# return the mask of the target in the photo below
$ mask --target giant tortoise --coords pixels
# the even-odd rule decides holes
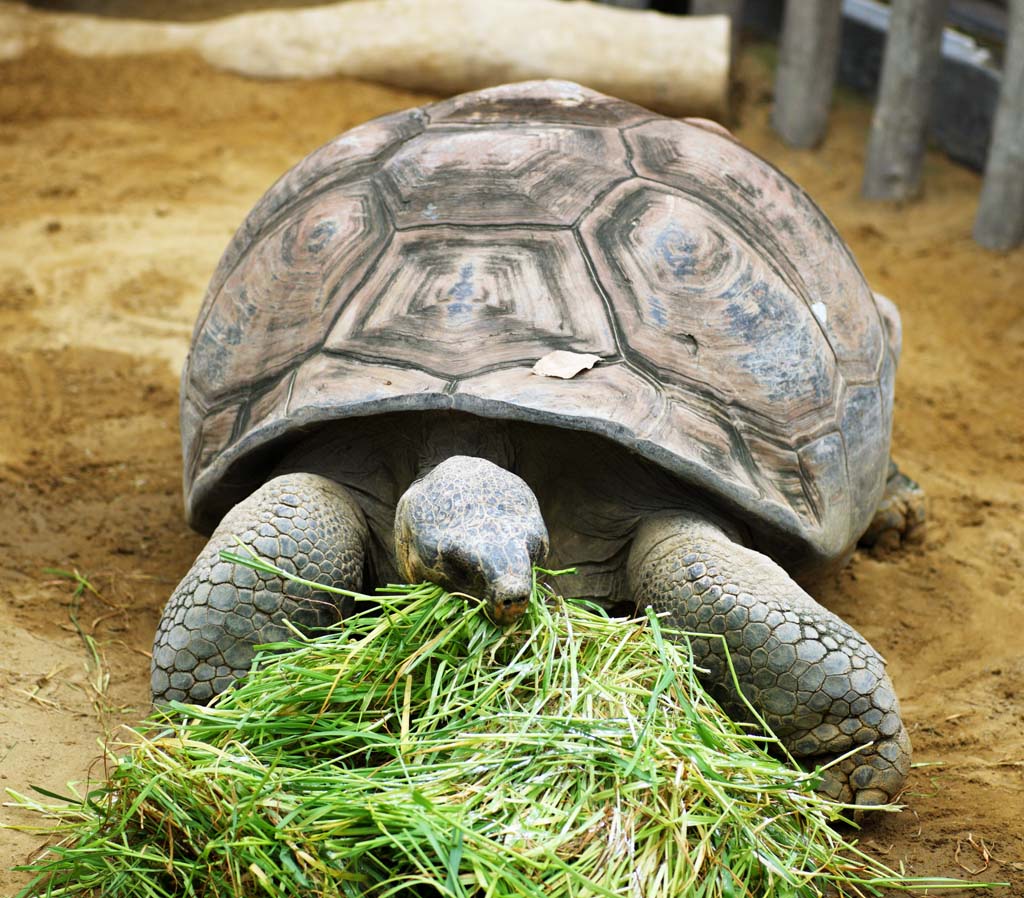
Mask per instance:
[[[653,606],[678,628],[712,634],[692,644],[708,685],[733,714],[746,712],[725,671],[723,644],[727,644],[743,691],[794,755],[816,764],[863,746],[825,775],[823,791],[868,806],[894,797],[907,776],[910,746],[883,660],[859,633],[812,599],[795,581],[843,563],[867,529],[896,531],[917,519],[902,499],[914,485],[890,469],[889,446],[900,324],[892,303],[872,294],[845,244],[816,205],[786,177],[710,122],[673,120],[570,83],[543,81],[493,88],[377,119],[331,141],[292,168],[259,201],[224,252],[201,309],[180,390],[185,492],[189,522],[213,536],[167,603],[154,641],[153,699],[206,702],[249,669],[254,644],[281,639],[286,618],[302,628],[327,624],[348,611],[311,591],[218,559],[236,540],[308,579],[358,591],[388,580],[431,581],[484,598],[496,623],[511,624],[523,611],[538,562],[578,568],[561,588],[614,609]],[[563,378],[536,374],[534,364],[558,351],[598,364]]]

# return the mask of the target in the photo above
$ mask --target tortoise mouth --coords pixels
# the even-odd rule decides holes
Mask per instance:
[[[499,599],[494,599],[487,603],[486,608],[487,615],[492,622],[501,627],[506,627],[516,624],[523,616],[529,604],[530,596],[528,594],[519,596],[506,596]]]

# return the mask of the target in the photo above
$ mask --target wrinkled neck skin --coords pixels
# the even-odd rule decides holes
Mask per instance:
[[[679,513],[706,520],[735,541],[746,542],[744,530],[694,495],[675,478],[619,448],[583,435],[456,415],[440,415],[426,421],[416,480],[399,502],[396,514],[396,550],[400,576],[410,581],[428,578],[450,588],[488,597],[492,603],[526,589],[534,563],[576,567],[577,573],[558,584],[567,592],[625,611],[631,604],[626,587],[626,561],[633,539],[642,524],[648,532],[663,519],[668,532]],[[444,533],[432,516],[435,505],[444,508]],[[412,508],[417,508],[418,520],[412,521]]]
[[[565,594],[587,599],[628,614],[631,605],[626,584],[626,563],[633,538],[641,522],[684,511],[702,515],[736,540],[750,545],[746,531],[672,475],[616,445],[585,434],[517,422],[496,421],[463,414],[437,411],[418,415],[395,414],[347,421],[314,434],[292,448],[275,472],[318,472],[346,486],[358,501],[370,527],[370,583],[419,580],[417,573],[442,582],[445,578],[430,540],[421,548],[418,562],[401,567],[400,558],[414,525],[401,523],[399,514],[405,495],[432,495],[421,487],[442,464],[457,457],[481,459],[514,476],[506,490],[518,497],[517,512],[502,522],[500,505],[465,488],[450,491],[452,500],[470,501],[462,531],[495,538],[504,533],[510,544],[496,554],[518,556],[517,587],[505,586],[494,592],[510,596],[522,587],[524,558],[551,568],[575,567],[578,573],[559,578],[558,587]],[[444,584],[478,596],[482,588],[476,576],[495,577],[475,556],[478,549],[452,547],[443,535],[440,542],[475,573],[469,579],[449,578]],[[537,542],[541,532],[547,533],[549,550],[543,563]],[[539,523],[526,508],[525,489],[539,510]],[[496,515],[486,525],[479,516],[484,511]],[[467,478],[455,477],[466,488]]]
[[[423,420],[421,447],[418,456],[416,480],[422,479],[440,464],[455,456],[463,456],[480,458],[508,471],[516,472],[516,451],[508,422],[442,413]]]

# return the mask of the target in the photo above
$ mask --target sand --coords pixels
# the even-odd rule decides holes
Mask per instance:
[[[0,397],[0,788],[64,790],[64,783],[103,776],[102,740],[147,711],[149,647],[162,603],[204,542],[182,522],[176,382],[204,287],[231,233],[264,189],[291,164],[338,132],[370,117],[425,101],[427,97],[342,80],[261,83],[214,71],[189,55],[85,61],[38,52],[0,67]],[[1024,517],[1024,398],[1024,252],[990,255],[969,240],[980,179],[937,155],[927,157],[927,198],[902,208],[871,205],[857,199],[870,106],[841,94],[829,137],[820,152],[786,150],[767,129],[770,78],[765,54],[744,58],[738,136],[801,183],[837,223],[874,287],[897,301],[904,315],[904,356],[898,379],[894,453],[929,493],[930,524],[925,544],[887,557],[859,554],[841,575],[820,587],[817,597],[853,623],[887,656],[916,748],[904,813],[869,822],[861,838],[866,846],[915,873],[970,876],[1008,880],[1024,896]],[[9,892],[26,878],[7,871],[42,846],[46,836],[0,830],[0,891]],[[99,593],[73,596],[73,583],[46,569],[78,570]],[[36,823],[29,814],[4,806],[0,823]]]

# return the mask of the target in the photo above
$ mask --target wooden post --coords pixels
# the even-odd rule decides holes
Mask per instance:
[[[935,85],[941,61],[941,41],[949,0],[893,0],[878,97],[873,114],[862,193],[868,199],[906,200],[919,194],[928,127]]]
[[[841,0],[788,0],[785,9],[779,59],[775,84],[775,103],[772,114],[772,124],[784,141],[793,147],[808,148],[817,145],[825,135],[838,63],[841,19]]]
[[[1008,36],[1000,97],[990,146],[979,208],[973,231],[975,240],[984,247],[996,250],[1007,250],[1024,241],[1024,0],[1010,0]]]

